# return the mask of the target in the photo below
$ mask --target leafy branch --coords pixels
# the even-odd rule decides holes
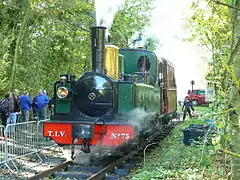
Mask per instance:
[[[19,33],[17,37],[15,48],[14,57],[12,67],[12,74],[10,80],[10,89],[12,89],[14,84],[14,78],[16,73],[16,69],[17,61],[19,53],[20,45],[20,41],[22,37],[28,21],[29,15],[29,5],[27,5],[27,6],[24,18],[23,19],[22,25]]]
[[[239,11],[240,11],[240,8],[239,8],[235,6],[233,6],[229,4],[224,3],[220,1],[214,1],[215,3],[221,5],[225,6],[229,8],[235,9]]]
[[[237,42],[230,55],[229,62],[228,64],[232,64],[234,59],[236,56],[240,48],[240,37],[238,37]]]
[[[240,158],[240,154],[239,154],[232,152],[231,152],[227,150],[221,149],[216,150],[219,152],[222,152],[231,156],[238,158]]]

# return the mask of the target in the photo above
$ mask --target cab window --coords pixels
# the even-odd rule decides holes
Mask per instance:
[[[137,66],[140,72],[149,71],[150,69],[151,64],[149,58],[146,56],[140,56],[137,63]]]

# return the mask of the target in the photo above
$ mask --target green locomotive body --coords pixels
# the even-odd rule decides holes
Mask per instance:
[[[159,58],[151,51],[140,48],[124,48],[120,49],[114,45],[104,43],[104,27],[94,27],[92,33],[92,49],[93,53],[92,62],[93,68],[92,72],[85,72],[77,81],[73,75],[63,75],[67,81],[57,81],[54,86],[54,112],[49,121],[44,123],[44,136],[51,138],[59,144],[64,145],[84,145],[85,152],[89,152],[89,146],[101,144],[108,146],[120,146],[140,138],[138,136],[144,135],[160,129],[172,119],[176,118],[177,105],[175,75],[174,74],[174,65],[165,59]]]
[[[127,76],[124,83],[119,86],[120,90],[118,96],[119,101],[118,106],[118,114],[127,113],[133,109],[138,108],[153,114],[161,121],[163,121],[166,123],[171,119],[176,117],[177,104],[176,99],[176,87],[174,71],[174,66],[170,62],[165,59],[158,59],[156,55],[152,51],[148,51],[144,49],[131,49],[120,49],[120,53],[124,58],[124,74]],[[143,66],[139,66],[140,63]]]

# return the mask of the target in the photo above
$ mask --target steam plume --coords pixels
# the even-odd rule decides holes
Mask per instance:
[[[108,30],[110,29],[115,15],[119,10],[123,4],[124,2],[124,0],[95,0],[96,18],[96,19],[97,26],[103,26],[107,27],[107,30],[106,35],[110,35],[109,34]]]

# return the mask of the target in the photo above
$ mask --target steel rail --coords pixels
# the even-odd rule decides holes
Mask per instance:
[[[68,165],[72,165],[73,163],[73,161],[72,160],[68,160],[64,162],[63,163],[49,169],[45,171],[43,171],[34,176],[29,178],[28,180],[38,180],[43,179],[43,178],[51,175],[56,171],[66,168]]]

